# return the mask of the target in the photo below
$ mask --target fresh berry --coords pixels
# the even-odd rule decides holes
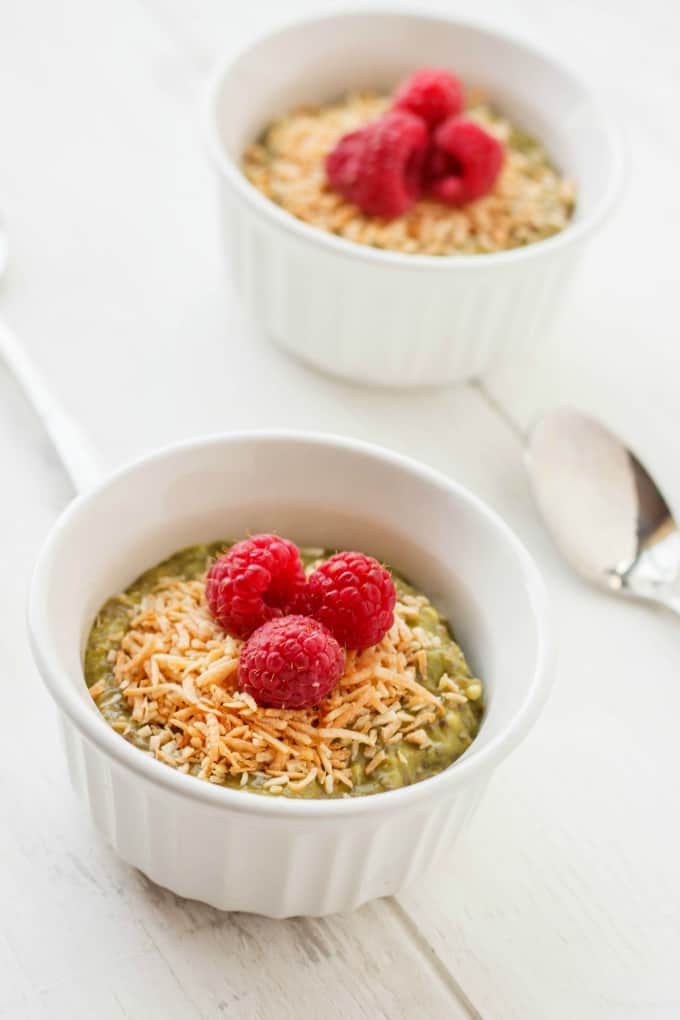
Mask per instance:
[[[377,644],[393,624],[396,590],[389,572],[374,559],[359,552],[343,552],[333,556],[313,572],[309,580],[310,606],[316,619],[320,620],[343,646],[349,649],[361,649]]]
[[[421,178],[427,146],[427,131],[422,120],[406,111],[391,111],[378,120],[342,137],[326,159],[326,172],[330,184],[347,199],[356,204],[365,214],[388,218],[397,217],[405,212],[416,200],[420,194]]]
[[[422,118],[430,129],[451,116],[455,116],[462,111],[464,103],[463,89],[460,81],[446,70],[434,68],[425,68],[414,73],[397,89],[394,99],[393,108],[408,111]]]
[[[253,633],[241,649],[239,668],[240,687],[262,705],[294,709],[316,706],[336,685],[344,670],[344,653],[337,641],[321,623],[307,616],[294,615],[268,621]]]
[[[425,172],[431,193],[444,202],[458,205],[478,199],[489,192],[496,181],[504,160],[504,150],[501,142],[475,122],[461,118],[452,118],[439,125],[434,134],[432,145],[428,154]]]
[[[212,565],[207,577],[206,597],[213,616],[225,630],[236,637],[245,638],[265,622],[286,614],[306,587],[306,579],[298,548],[292,542],[274,535],[262,534],[238,542]]]

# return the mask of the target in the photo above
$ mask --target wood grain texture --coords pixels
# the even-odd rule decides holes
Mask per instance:
[[[680,1012],[680,998],[674,965],[680,946],[680,882],[678,813],[674,810],[680,791],[676,721],[680,705],[677,672],[679,634],[676,620],[669,614],[599,596],[570,575],[535,524],[526,493],[510,497],[510,483],[503,499],[490,485],[484,495],[503,510],[544,567],[558,625],[559,654],[556,686],[540,721],[523,745],[499,769],[477,814],[456,850],[446,876],[429,876],[401,901],[483,1016],[515,1020],[546,1016],[552,1019],[633,1017],[669,1020]],[[509,475],[520,474],[519,456],[508,449],[503,459]]]
[[[282,16],[274,2],[260,0],[238,10],[218,0],[189,6],[176,0],[125,0],[104,9],[81,0],[28,0],[5,6],[0,41],[0,198],[10,227],[12,259],[0,303],[8,319],[66,405],[82,422],[110,466],[174,438],[227,428],[280,425],[336,431],[391,445],[453,475],[496,507],[530,547],[544,570],[559,622],[561,645],[557,686],[542,718],[524,745],[499,770],[447,870],[424,878],[395,902],[379,902],[353,915],[314,923],[227,916],[159,891],[121,863],[97,837],[68,787],[50,706],[30,661],[23,623],[23,602],[31,564],[48,526],[71,495],[48,445],[11,383],[0,371],[0,539],[6,583],[0,587],[0,649],[5,669],[3,712],[21,724],[3,728],[6,752],[0,759],[0,1015],[13,1020],[92,1016],[163,1017],[315,1018],[331,1004],[340,1017],[483,1017],[487,1020],[669,1020],[679,1015],[680,889],[678,801],[678,628],[674,619],[594,594],[569,574],[544,536],[529,499],[517,436],[475,388],[392,394],[352,388],[316,375],[279,354],[242,318],[221,259],[213,184],[197,128],[196,103],[202,77],[215,54]],[[552,5],[523,0],[512,8],[512,29],[563,54],[594,81],[645,141],[636,155],[630,202],[589,254],[554,338],[527,364],[499,369],[491,387],[503,413],[524,424],[542,401],[567,398],[606,409],[611,421],[633,437],[676,499],[677,361],[667,231],[677,222],[673,196],[665,197],[680,151],[668,113],[675,109],[670,8],[656,0],[646,7],[644,40],[633,3]],[[646,236],[658,259],[628,253],[630,237]],[[508,24],[506,5],[496,0],[484,6],[484,18]],[[630,76],[639,44],[648,56],[639,76]],[[286,14],[320,7],[295,0]],[[615,41],[602,60],[602,39],[608,31]],[[476,15],[476,4],[463,0],[455,8]],[[649,183],[658,171],[663,193]]]
[[[426,943],[422,944],[396,919],[394,906],[381,900],[353,914],[322,920],[295,919],[283,922],[245,915],[229,915],[161,890],[121,861],[98,836],[69,787],[52,707],[32,664],[23,619],[28,574],[42,536],[71,495],[47,443],[9,378],[0,372],[0,464],[12,481],[0,502],[4,576],[15,580],[0,586],[0,643],[4,680],[3,716],[19,724],[3,727],[4,752],[0,764],[0,1018],[85,1020],[95,1014],[103,1020],[147,1017],[266,1020],[272,1017],[312,1020],[332,1002],[334,1015],[346,1020],[362,1017],[408,1020],[427,1004],[428,1016],[464,1020],[470,1016],[448,974]]]

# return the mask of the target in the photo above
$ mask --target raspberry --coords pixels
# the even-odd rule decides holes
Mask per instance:
[[[430,128],[462,111],[464,103],[463,90],[460,81],[446,70],[434,68],[424,68],[411,75],[396,91],[393,104],[394,109],[408,111],[422,118]]]
[[[396,590],[389,572],[374,559],[358,552],[344,552],[335,555],[313,572],[309,580],[310,608],[315,618],[322,622],[342,645],[349,649],[361,649],[377,644],[393,624]]]
[[[242,638],[247,637],[259,626],[269,620],[284,615],[299,598],[306,587],[306,579],[298,548],[291,542],[274,535],[261,534],[239,542],[215,562],[207,575],[206,596],[211,612],[220,625],[232,635]]]
[[[253,633],[241,649],[239,668],[240,686],[260,704],[283,708],[299,709],[316,705],[335,687],[344,670],[344,653],[337,641],[321,623],[308,617],[296,615],[270,620]]]
[[[326,172],[330,184],[347,199],[356,204],[365,214],[389,218],[400,216],[415,202],[420,193],[421,177],[427,146],[427,132],[423,121],[406,111],[391,111],[376,121],[342,137],[326,159]]]
[[[436,129],[426,165],[425,174],[432,194],[443,201],[458,205],[480,198],[490,191],[502,167],[505,150],[500,142],[476,123],[462,118],[450,118]]]

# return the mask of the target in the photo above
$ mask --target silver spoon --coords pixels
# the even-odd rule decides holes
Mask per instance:
[[[39,376],[22,346],[4,322],[0,321],[0,357],[21,387],[39,417],[78,493],[88,488],[102,476],[94,451],[80,428],[60,404]],[[6,266],[8,251],[8,238],[3,219],[0,214],[0,278]]]
[[[531,430],[527,445],[527,462],[534,495],[549,532],[565,558],[582,576],[609,591],[658,603],[680,613],[680,532],[666,501],[651,477],[632,452],[599,422],[574,410],[561,409],[545,414]]]

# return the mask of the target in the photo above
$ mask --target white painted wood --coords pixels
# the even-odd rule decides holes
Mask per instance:
[[[161,1017],[178,1020],[235,1016],[242,1020],[313,1020],[330,1008],[343,1020],[362,1017],[408,1020],[425,1008],[429,1017],[465,1020],[470,1015],[445,967],[402,919],[391,901],[379,901],[353,914],[319,921],[300,919],[282,922],[250,916],[224,914],[202,904],[181,900],[156,887],[118,859],[99,837],[69,786],[51,704],[32,664],[23,622],[27,579],[42,536],[70,493],[52,450],[5,372],[0,373],[0,465],[11,482],[0,501],[3,576],[15,582],[0,584],[0,653],[3,664],[3,752],[0,769],[0,1017],[9,1020],[76,1020]]]
[[[484,1017],[524,1020],[528,1017],[669,1020],[680,1013],[676,967],[680,945],[680,832],[676,808],[680,792],[677,723],[680,695],[677,679],[680,632],[674,616],[600,595],[571,575],[538,527],[521,474],[518,444],[509,434],[494,450],[495,463],[504,467],[478,491],[503,511],[543,566],[558,620],[560,648],[556,687],[540,722],[524,744],[497,772],[483,804],[455,852],[446,876],[429,876],[401,901]]]
[[[464,1017],[474,1008],[487,1020],[669,1020],[680,1013],[676,960],[680,951],[678,787],[678,629],[674,619],[594,594],[567,572],[548,543],[530,504],[517,439],[475,389],[386,394],[356,389],[317,376],[274,351],[245,321],[234,302],[220,250],[211,174],[203,157],[195,114],[199,82],[214,54],[283,15],[272,1],[237,7],[215,0],[123,0],[108,9],[80,0],[26,0],[4,8],[0,36],[0,197],[11,234],[11,258],[0,305],[41,372],[111,466],[150,447],[190,434],[238,426],[297,425],[345,432],[391,445],[452,473],[499,509],[538,556],[554,599],[563,636],[556,690],[534,734],[499,772],[446,872],[426,877],[396,903],[379,903],[350,917],[308,923],[227,917],[149,887],[100,843],[68,789],[50,708],[30,662],[23,626],[23,600],[31,562],[49,524],[70,493],[53,453],[13,386],[0,371],[0,546],[6,583],[0,586],[0,646],[5,667],[0,799],[0,1018],[119,1017],[317,1017],[329,1006],[341,1017]],[[680,155],[675,114],[674,7],[654,0],[641,13],[634,3],[549,5],[536,0],[479,5],[463,0],[455,8],[503,23],[561,53],[595,82],[639,138],[628,205],[592,249],[554,339],[528,364],[498,372],[491,387],[506,411],[524,423],[541,404],[560,398],[597,407],[638,446],[680,505],[674,439],[679,423],[672,264],[666,260],[678,214],[674,179]],[[246,393],[243,382],[257,380],[258,401]],[[297,0],[285,13],[321,7]]]
[[[628,152],[628,178],[622,202],[611,221],[593,243],[580,268],[571,299],[564,307],[553,333],[518,363],[511,352],[489,377],[488,386],[522,426],[542,410],[559,403],[576,405],[601,417],[628,437],[665,478],[670,492],[680,502],[680,476],[677,471],[676,445],[661,438],[678,430],[677,380],[680,372],[680,353],[677,304],[680,272],[676,241],[680,231],[680,194],[676,185],[680,143],[677,98],[680,93],[680,69],[675,42],[680,30],[680,8],[657,0],[645,5],[644,16],[634,4],[592,4],[579,0],[555,12],[552,26],[540,26],[557,44],[568,19],[571,62],[597,87],[603,101],[617,116]]]

